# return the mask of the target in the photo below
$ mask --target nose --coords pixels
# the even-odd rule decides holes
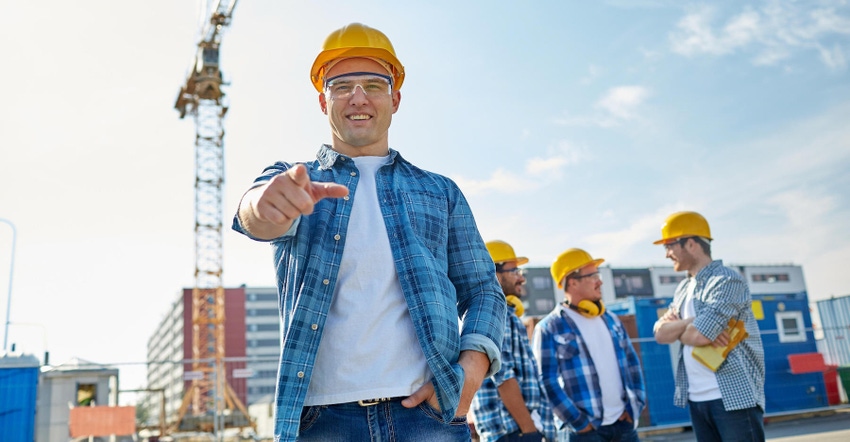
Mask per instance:
[[[362,85],[358,83],[354,85],[354,87],[352,91],[351,100],[358,99],[362,100],[366,100],[367,99],[367,95],[365,90]],[[360,94],[358,94],[358,87],[360,90]]]

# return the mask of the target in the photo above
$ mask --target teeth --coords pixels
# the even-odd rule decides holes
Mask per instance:
[[[370,118],[370,116],[366,115],[351,115],[349,118],[353,120],[365,120]]]

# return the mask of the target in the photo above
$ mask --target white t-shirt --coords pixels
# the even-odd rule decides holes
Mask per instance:
[[[353,157],[360,175],[352,200],[353,204],[333,300],[319,347],[313,373],[304,405],[317,405],[343,403],[372,398],[406,396],[412,393],[432,377],[423,352],[416,337],[414,327],[399,282],[382,214],[378,201],[375,178],[378,169],[390,160],[386,157]]]
[[[588,318],[571,309],[566,309],[568,313],[575,323],[586,345],[594,366],[596,368],[602,393],[602,404],[603,410],[602,425],[609,425],[617,421],[626,409],[626,404],[623,400],[625,394],[618,362],[615,352],[613,340],[604,320],[602,317]]]
[[[684,345],[684,360],[688,381],[688,397],[690,401],[698,402],[702,402],[714,400],[721,398],[720,390],[715,373],[698,361],[692,355],[695,346],[688,345]],[[693,277],[688,283],[687,292],[684,304],[682,319],[688,319],[696,316],[694,305],[694,290],[696,282]]]

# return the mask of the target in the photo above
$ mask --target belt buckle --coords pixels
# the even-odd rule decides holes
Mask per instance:
[[[376,405],[382,402],[385,402],[391,400],[391,398],[374,398],[372,399],[362,400],[358,400],[357,402],[360,406],[367,407]]]

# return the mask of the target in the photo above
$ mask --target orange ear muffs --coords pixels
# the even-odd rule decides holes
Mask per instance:
[[[521,317],[524,312],[524,306],[521,301],[520,298],[514,295],[507,295],[506,298],[507,304],[514,307],[516,316]]]

